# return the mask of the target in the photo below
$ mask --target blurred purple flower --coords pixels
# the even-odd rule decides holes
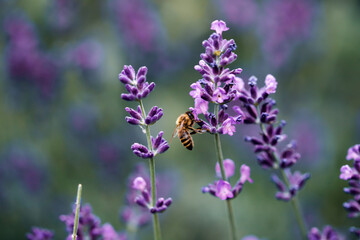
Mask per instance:
[[[76,1],[72,0],[52,0],[52,3],[49,14],[49,20],[53,28],[63,31],[69,29],[73,23],[77,22],[75,21],[74,21],[76,14]]]
[[[97,237],[101,236],[102,232],[101,223],[99,218],[92,213],[92,211],[91,206],[87,204],[88,205],[81,206],[79,216],[79,222],[77,234],[77,239],[80,240],[87,239],[87,235],[88,236],[92,239],[96,239]],[[62,215],[60,216],[60,220],[65,223],[66,227],[66,231],[71,235],[73,231],[74,222],[75,214],[75,209],[74,207],[73,213],[68,215]]]
[[[283,65],[287,59],[293,45],[307,38],[311,30],[313,23],[312,23],[314,15],[314,2],[311,0],[271,0],[266,3],[264,7],[264,11],[259,20],[261,32],[263,49],[270,63],[277,67]]]
[[[68,50],[66,58],[67,58],[68,63],[72,65],[73,66],[75,66],[84,71],[87,71],[96,70],[100,67],[103,53],[102,46],[97,41],[91,40],[86,40],[80,42],[73,47]]]
[[[33,227],[31,232],[26,234],[27,239],[30,240],[52,240],[54,236],[53,232],[49,230],[35,227]]]
[[[227,20],[230,23],[241,28],[250,26],[250,25],[254,23],[257,17],[257,15],[258,7],[256,2],[252,0],[223,0],[218,3],[224,14],[224,16]]]
[[[86,136],[88,137],[92,135],[96,129],[96,124],[99,116],[98,115],[98,110],[94,104],[90,104],[85,102],[83,103],[78,103],[71,107],[68,114],[68,119],[70,127],[71,133],[75,133],[79,135],[80,136]]]
[[[10,78],[16,81],[15,84],[20,84],[20,82],[26,84],[26,87],[31,88],[35,87],[43,97],[51,97],[54,93],[57,82],[58,74],[58,67],[54,59],[44,52],[39,49],[38,42],[33,26],[24,18],[13,16],[6,18],[4,28],[9,38],[6,54],[7,68]]]
[[[160,197],[154,205],[151,205],[151,187],[149,174],[143,164],[138,164],[134,172],[130,176],[128,180],[128,191],[126,197],[127,202],[125,207],[122,212],[122,217],[123,219],[130,229],[136,229],[146,224],[151,221],[151,213],[156,213],[165,211],[172,202],[171,198],[166,199]],[[173,183],[168,177],[161,174],[157,174],[156,184],[158,192],[162,195],[169,195],[169,190],[173,190],[173,186],[168,187],[165,185],[173,185]]]
[[[126,240],[128,239],[126,235],[127,234],[122,234],[115,231],[112,225],[108,223],[105,223],[102,227],[102,240]]]
[[[157,19],[155,12],[147,5],[146,1],[140,0],[116,0],[112,6],[115,13],[116,22],[118,26],[127,45],[131,46],[135,48],[141,48],[142,51],[149,52],[153,52],[157,50],[158,39],[161,34],[161,28]]]
[[[0,164],[0,174],[2,177],[2,182],[11,182],[20,181],[30,192],[37,193],[42,190],[47,179],[46,173],[44,167],[39,164],[41,161],[42,156],[19,144],[13,144],[7,149],[5,151],[2,157],[2,160]]]
[[[249,235],[244,237],[240,240],[261,240],[259,238],[253,235]]]
[[[315,228],[315,227],[310,230],[308,234],[308,239],[311,240],[339,240],[343,239],[343,238],[339,236],[331,226],[324,226],[322,233],[319,229]]]

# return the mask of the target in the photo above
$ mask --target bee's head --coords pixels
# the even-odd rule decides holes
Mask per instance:
[[[195,118],[192,112],[193,111],[187,111],[186,113],[189,117],[190,119],[194,119]]]

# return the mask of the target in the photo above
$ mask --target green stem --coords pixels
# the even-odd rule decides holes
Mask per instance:
[[[291,199],[291,203],[294,210],[296,219],[298,223],[302,236],[303,239],[307,239],[307,228],[305,222],[301,213],[300,206],[297,196],[295,196]],[[282,168],[280,171],[285,182],[289,189],[290,185],[290,184],[287,176],[284,170]]]
[[[298,202],[297,196],[294,196],[291,200],[291,204],[294,210],[295,215],[297,223],[298,223],[301,233],[303,239],[307,239],[307,228],[303,217],[301,213],[299,201]],[[282,175],[282,177],[289,190],[290,188],[290,183],[288,178],[284,170],[285,169],[280,168],[280,171]],[[273,156],[276,162],[276,168],[279,166],[280,162],[279,156],[275,153],[277,152],[273,152],[272,156]],[[260,123],[260,127],[263,134],[266,134],[266,130],[264,124],[262,123]]]
[[[227,176],[226,178],[225,170],[223,162],[223,155],[221,143],[220,136],[217,132],[215,135],[215,145],[218,158],[218,161],[220,166],[222,179],[226,181],[227,181]],[[237,237],[235,220],[232,207],[231,199],[228,199],[226,200],[227,204],[228,216],[230,224],[231,239],[233,240],[237,240]],[[219,109],[219,105],[216,104],[215,109],[215,116],[219,115],[218,114]]]
[[[155,162],[153,157],[149,159],[149,164],[151,183],[151,194],[152,198],[151,205],[154,206],[156,202],[156,189],[155,168]],[[161,240],[161,232],[158,214],[154,212],[153,217],[153,222],[154,236],[154,240]],[[148,147],[150,151],[153,151],[151,140],[151,136],[150,129],[148,125],[146,125],[146,132]],[[140,105],[143,117],[145,120],[146,114],[142,101],[143,100],[139,100]]]
[[[76,202],[76,209],[74,221],[74,225],[73,229],[72,240],[76,240],[77,238],[77,234],[79,219],[80,204],[81,198],[82,186],[80,183],[78,186]]]

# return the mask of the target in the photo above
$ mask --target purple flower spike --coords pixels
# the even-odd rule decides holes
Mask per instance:
[[[267,94],[271,94],[276,92],[277,84],[276,80],[274,76],[270,74],[269,73],[266,77],[265,82],[265,91]]]
[[[231,198],[230,199],[234,197],[233,193],[231,188],[232,188],[230,184],[228,182],[221,179],[217,182],[216,189],[216,196],[222,200],[226,200],[227,198]]]
[[[311,240],[338,240],[342,239],[333,229],[331,226],[325,226],[322,232],[318,229],[314,227],[314,228],[311,229],[308,234],[308,239]]]
[[[134,143],[131,147],[131,148],[133,151],[133,153],[139,157],[144,158],[151,158],[155,155],[150,151],[143,145],[138,143]]]
[[[250,171],[251,171],[250,167],[244,164],[243,164],[240,169],[241,176],[239,181],[242,185],[243,184],[247,181],[251,183],[253,183],[253,181],[250,177]]]
[[[162,137],[163,135],[163,131],[161,131],[154,140],[152,136],[151,139],[151,140],[153,147],[154,153],[154,157],[155,156],[164,152],[169,149],[169,146],[166,140]]]
[[[141,177],[138,177],[134,179],[132,186],[132,188],[137,190],[144,191],[146,189],[146,185],[147,185],[145,180]]]
[[[45,229],[34,227],[33,226],[31,233],[27,233],[26,236],[28,240],[52,240],[54,235],[52,231]]]
[[[360,144],[356,144],[358,145],[355,145],[349,148],[348,151],[346,158],[348,160],[360,161]]]
[[[221,20],[216,20],[212,22],[211,26],[211,30],[212,30],[216,31],[216,33],[221,35],[222,33],[223,32],[229,30],[229,28],[227,27],[225,22]]]
[[[225,171],[226,178],[228,178],[234,175],[235,171],[235,163],[230,159],[225,159],[223,162],[224,167]],[[219,163],[216,163],[216,165],[215,169],[217,177],[221,178],[221,171]]]

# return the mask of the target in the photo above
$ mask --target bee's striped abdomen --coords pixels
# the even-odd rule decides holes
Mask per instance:
[[[192,150],[193,148],[193,141],[191,136],[189,132],[182,130],[184,131],[179,131],[178,134],[180,140],[184,147],[185,147],[189,150]]]

